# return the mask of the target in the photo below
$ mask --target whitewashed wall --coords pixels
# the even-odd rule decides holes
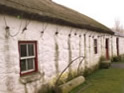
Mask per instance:
[[[4,15],[0,15],[0,44],[1,42],[0,49],[0,93],[25,93],[26,90],[29,93],[36,93],[41,84],[44,84],[52,80],[56,76],[68,65],[70,61],[80,56],[85,56],[86,58],[81,65],[83,69],[85,69],[85,65],[89,68],[97,64],[98,64],[99,59],[101,56],[105,56],[105,38],[109,38],[109,50],[110,56],[113,55],[117,55],[116,44],[116,38],[115,36],[111,36],[107,34],[98,33],[86,30],[85,29],[83,30],[70,27],[53,25],[30,20],[21,19],[9,16]],[[38,80],[28,83],[22,83],[20,75],[19,56],[18,45],[18,41],[26,41],[29,40],[34,40],[38,41],[38,69],[41,74],[41,78],[38,78]],[[98,40],[98,54],[94,54],[93,42],[93,38]],[[121,48],[120,54],[124,54],[123,44],[124,46],[124,38],[119,38],[120,44],[120,50]],[[70,68],[70,70],[72,70],[76,69],[78,65],[80,60],[75,61]],[[6,25],[10,27],[8,33],[5,29]],[[23,28],[27,25],[27,30],[23,31],[22,32]],[[84,33],[86,36],[86,42],[84,38],[84,37]],[[86,47],[84,49],[84,42],[86,43]],[[58,32],[58,34],[57,35],[54,33]],[[113,43],[110,43],[112,39]],[[71,34],[70,38],[69,34]],[[113,48],[111,47],[113,44]]]

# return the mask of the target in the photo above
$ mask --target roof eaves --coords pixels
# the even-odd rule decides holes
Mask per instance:
[[[114,33],[110,30],[106,30],[96,27],[90,26],[92,25],[84,24],[80,24],[74,23],[70,21],[68,21],[64,19],[55,17],[48,14],[43,13],[39,10],[32,8],[27,7],[27,8],[26,12],[23,8],[23,4],[22,7],[20,10],[13,7],[10,7],[3,4],[4,5],[0,5],[0,9],[3,11],[0,11],[0,13],[12,15],[18,17],[16,16],[21,16],[22,18],[26,18],[34,20],[43,21],[56,24],[65,25],[66,25],[78,28],[92,30],[96,32],[105,33],[113,34]],[[31,10],[34,10],[32,13]]]

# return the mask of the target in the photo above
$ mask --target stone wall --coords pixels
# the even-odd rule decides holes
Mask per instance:
[[[80,66],[81,66],[83,71],[86,68],[90,68],[97,64],[98,64],[100,56],[105,56],[105,38],[109,38],[109,50],[110,56],[115,55],[117,55],[116,42],[116,37],[118,36],[112,36],[108,34],[98,33],[90,31],[89,31],[85,29],[84,30],[70,27],[51,24],[40,22],[25,19],[18,17],[13,17],[5,15],[0,15],[0,44],[1,42],[0,49],[0,93],[36,93],[38,89],[42,84],[46,84],[48,82],[53,82],[55,77],[57,77],[70,62],[76,58],[80,56],[84,56],[86,57]],[[35,79],[30,80],[30,82],[24,78],[20,77],[19,55],[18,42],[19,41],[27,41],[30,40],[36,40],[38,43],[38,71],[39,71],[36,75],[32,76],[27,76],[28,79],[33,78]],[[76,70],[81,59],[77,59],[66,71],[71,73],[71,71]],[[119,36],[119,41],[120,54],[124,54],[123,44],[124,46],[124,38],[120,37]],[[94,55],[94,49],[93,44],[94,46],[93,40],[95,39],[99,40],[98,41],[98,53]],[[9,27],[9,29],[6,28]]]

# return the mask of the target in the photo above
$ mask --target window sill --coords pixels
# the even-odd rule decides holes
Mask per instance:
[[[44,73],[36,72],[32,73],[28,75],[22,76],[20,78],[20,82],[23,84],[29,83],[42,79],[40,78],[44,76]]]

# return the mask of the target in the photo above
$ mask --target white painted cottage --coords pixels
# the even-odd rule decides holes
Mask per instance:
[[[0,59],[0,93],[36,93],[41,86],[45,84],[49,84],[54,85],[54,82],[58,79],[59,75],[67,66],[71,62],[74,60],[76,61],[68,67],[66,71],[62,77],[68,77],[68,73],[72,74],[77,71],[77,68],[82,72],[87,69],[91,69],[99,64],[99,59],[104,56],[108,61],[111,57],[119,55],[124,54],[124,38],[118,35],[114,35],[114,33],[108,28],[94,20],[86,16],[68,8],[62,6],[55,3],[50,0],[0,0]],[[85,57],[84,61],[82,59]]]

